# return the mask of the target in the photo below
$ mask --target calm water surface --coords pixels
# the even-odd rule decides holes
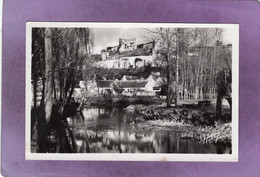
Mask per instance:
[[[135,119],[138,115],[120,109],[112,108],[103,109],[97,108],[87,108],[82,111],[83,115],[78,114],[72,119],[68,119],[70,125],[77,145],[77,152],[82,153],[129,153],[229,153],[229,149],[223,145],[207,144],[203,144],[191,139],[182,139],[182,134],[187,133],[176,129],[167,130],[162,128],[156,131],[152,128],[148,129],[141,128],[136,124],[133,123]]]

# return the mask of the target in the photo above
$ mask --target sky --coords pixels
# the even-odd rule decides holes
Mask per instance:
[[[129,39],[136,38],[137,40],[137,44],[147,42],[145,37],[145,33],[144,29],[140,28],[95,28],[94,31],[94,46],[93,53],[96,54],[100,54],[102,49],[104,49],[109,46],[114,46],[118,45],[119,41],[119,38]],[[225,29],[223,35],[224,36],[223,41],[226,44],[231,43],[232,39],[232,31],[228,29]]]

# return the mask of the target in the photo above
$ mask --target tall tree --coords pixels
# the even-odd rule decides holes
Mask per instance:
[[[53,103],[53,84],[52,80],[53,74],[52,65],[53,61],[52,54],[52,31],[50,28],[46,28],[45,31],[45,35],[44,39],[45,45],[45,74],[43,78],[44,86],[44,98],[45,114],[45,118],[47,122],[49,122],[51,114],[51,110]]]
[[[80,78],[82,80],[82,68],[84,64],[89,62],[83,62],[89,54],[91,49],[90,34],[90,28],[33,28],[32,37],[32,72],[33,94],[34,110],[38,110],[32,114],[32,120],[37,118],[38,126],[38,132],[39,136],[38,140],[39,144],[39,152],[43,152],[44,150],[43,142],[47,132],[46,123],[50,124],[54,122],[53,119],[58,119],[58,117],[65,117],[64,112],[65,108],[64,105],[69,104],[76,84]],[[37,105],[37,97],[41,91],[41,98],[40,105]],[[56,103],[59,95],[59,104]]]
[[[230,49],[226,48],[225,48],[222,46],[220,53],[220,59],[219,63],[221,66],[217,73],[216,79],[217,93],[217,102],[216,113],[217,117],[220,117],[222,113],[222,99],[224,98],[228,101],[230,108],[230,116],[232,112],[232,101],[231,97],[232,89],[232,73],[231,62],[232,56],[231,58],[231,53]]]
[[[166,99],[167,107],[171,106],[171,103],[174,96],[176,106],[178,105],[179,97],[179,60],[187,53],[189,42],[189,31],[188,29],[180,28],[157,28],[155,29],[146,29],[149,33],[149,37],[156,41],[157,45],[155,46],[155,50],[157,50],[157,54],[161,55],[162,60],[165,60],[167,73],[167,97]]]

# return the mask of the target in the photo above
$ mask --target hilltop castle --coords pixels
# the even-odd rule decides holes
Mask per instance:
[[[137,44],[136,39],[137,38],[129,39],[125,39],[119,38],[119,44],[115,46],[110,46],[105,49],[101,50],[101,60],[96,63],[98,67],[111,68],[125,69],[132,68],[139,68],[148,65],[154,66],[154,60],[156,57],[156,49],[158,46],[155,41],[152,41],[147,43]]]

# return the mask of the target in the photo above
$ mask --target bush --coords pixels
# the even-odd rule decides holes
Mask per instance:
[[[130,101],[128,99],[122,98],[123,99],[119,99],[119,100],[114,102],[114,105],[118,107],[123,107],[124,108],[130,105]]]

